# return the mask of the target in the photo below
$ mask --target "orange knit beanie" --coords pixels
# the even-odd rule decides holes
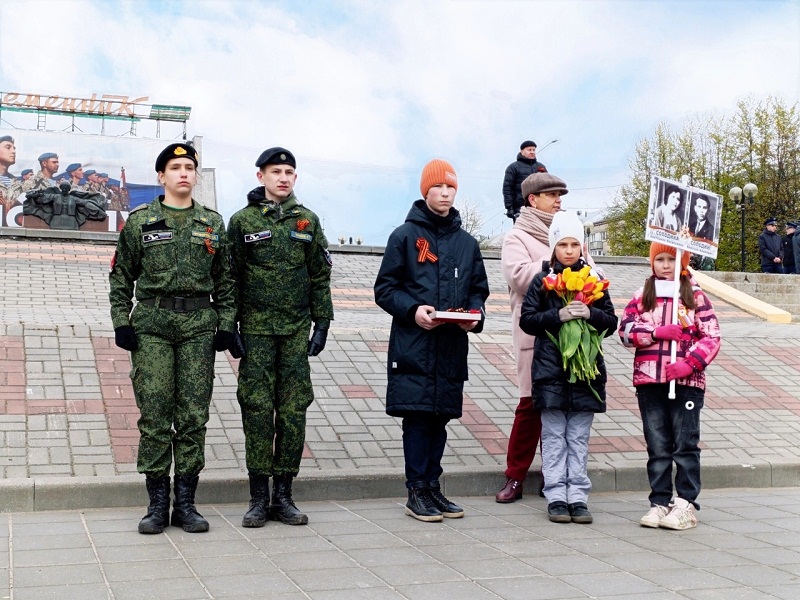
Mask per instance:
[[[651,269],[652,269],[654,261],[657,255],[663,253],[668,253],[675,257],[677,253],[676,248],[671,246],[656,242],[652,242],[650,248],[649,260],[651,265]],[[685,270],[688,266],[691,255],[688,251],[682,251],[681,264],[681,270]]]
[[[454,168],[449,162],[439,159],[433,159],[425,165],[422,171],[420,182],[420,189],[423,198],[426,198],[428,191],[435,185],[445,183],[457,189],[458,187],[457,177]]]

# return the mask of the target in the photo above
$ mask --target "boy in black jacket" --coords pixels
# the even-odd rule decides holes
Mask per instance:
[[[405,513],[421,521],[441,521],[443,517],[458,518],[464,515],[463,509],[442,495],[439,479],[443,471],[441,464],[447,438],[446,426],[450,419],[461,417],[464,381],[468,378],[467,356],[469,344],[466,332],[480,333],[485,318],[484,303],[489,294],[488,280],[477,241],[462,229],[459,213],[453,208],[458,182],[452,165],[442,160],[432,160],[423,169],[420,187],[424,199],[414,202],[405,222],[390,235],[374,288],[376,303],[393,317],[388,352],[387,414],[402,418],[406,484],[409,493]],[[472,312],[478,319],[449,322],[434,318],[434,312],[450,309]]]

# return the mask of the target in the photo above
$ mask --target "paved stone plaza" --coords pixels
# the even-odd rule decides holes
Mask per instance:
[[[464,502],[468,517],[439,524],[423,524],[403,515],[402,450],[399,422],[383,413],[386,350],[390,320],[372,301],[372,285],[381,256],[336,253],[333,276],[335,319],[326,351],[312,362],[316,401],[311,408],[301,474],[296,483],[296,498],[310,515],[310,526],[293,528],[273,523],[258,531],[239,528],[247,497],[243,434],[236,396],[237,360],[217,354],[215,391],[207,439],[207,462],[197,497],[213,528],[209,534],[192,536],[169,527],[167,535],[147,537],[134,533],[146,501],[142,477],[136,474],[137,412],[128,375],[128,354],[114,346],[107,299],[107,276],[113,245],[0,238],[0,495],[6,515],[0,517],[0,598],[315,598],[653,598],[800,598],[800,393],[800,326],[769,324],[713,297],[723,330],[723,351],[710,368],[702,428],[703,491],[700,528],[682,533],[641,529],[636,523],[646,507],[646,455],[631,378],[632,354],[613,335],[603,345],[609,372],[608,412],[594,419],[589,467],[595,490],[589,501],[596,520],[591,526],[553,525],[546,520],[544,500],[528,493],[520,504],[497,505],[492,496],[503,480],[505,450],[517,400],[506,291],[497,260],[486,260],[492,290],[485,331],[472,339],[464,418],[450,425],[444,482],[447,494]],[[645,265],[605,263],[618,313],[649,272]]]

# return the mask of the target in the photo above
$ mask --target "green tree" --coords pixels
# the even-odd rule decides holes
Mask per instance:
[[[797,104],[788,107],[782,100],[771,97],[761,101],[747,100],[739,102],[736,112],[730,116],[696,116],[686,120],[679,132],[672,131],[666,123],[660,123],[652,136],[639,141],[629,162],[630,180],[619,191],[610,209],[609,241],[613,254],[646,255],[648,243],[643,240],[651,178],[656,175],[677,180],[687,175],[691,185],[720,194],[724,198],[717,268],[721,270],[739,270],[741,261],[742,211],[728,196],[730,188],[752,182],[760,188],[754,203],[745,207],[745,232],[746,270],[759,271],[757,241],[765,218],[773,216],[782,222],[800,217],[800,111]]]

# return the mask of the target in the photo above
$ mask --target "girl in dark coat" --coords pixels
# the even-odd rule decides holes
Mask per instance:
[[[597,354],[596,363],[599,374],[589,383],[578,380],[570,384],[570,373],[564,370],[560,349],[550,338],[549,333],[557,339],[563,323],[580,317],[606,337],[616,330],[617,321],[611,300],[607,293],[590,306],[576,300],[565,306],[555,291],[546,291],[543,286],[544,278],[552,273],[557,274],[569,267],[574,271],[584,267],[582,252],[583,226],[575,212],[563,212],[555,214],[550,228],[551,268],[535,276],[523,302],[520,324],[522,330],[535,337],[532,373],[534,407],[542,413],[542,451],[544,494],[548,501],[548,516],[554,522],[592,523],[587,504],[591,483],[587,474],[588,444],[594,413],[606,411],[605,396],[606,372],[602,354]]]
[[[406,484],[408,491],[406,514],[423,521],[441,521],[443,517],[462,517],[465,511],[442,495],[439,479],[443,471],[441,464],[447,438],[446,426],[450,419],[461,417],[464,380],[468,378],[468,331],[480,332],[483,326],[485,301],[489,294],[488,281],[477,241],[462,229],[458,211],[452,208],[457,188],[457,180],[453,167],[444,160],[432,160],[423,169],[420,188],[424,199],[414,203],[405,222],[390,235],[374,288],[376,303],[393,317],[388,352],[388,377],[386,411],[389,415],[402,418]],[[479,316],[478,320],[448,323],[432,318],[434,312],[450,309],[474,310]]]

